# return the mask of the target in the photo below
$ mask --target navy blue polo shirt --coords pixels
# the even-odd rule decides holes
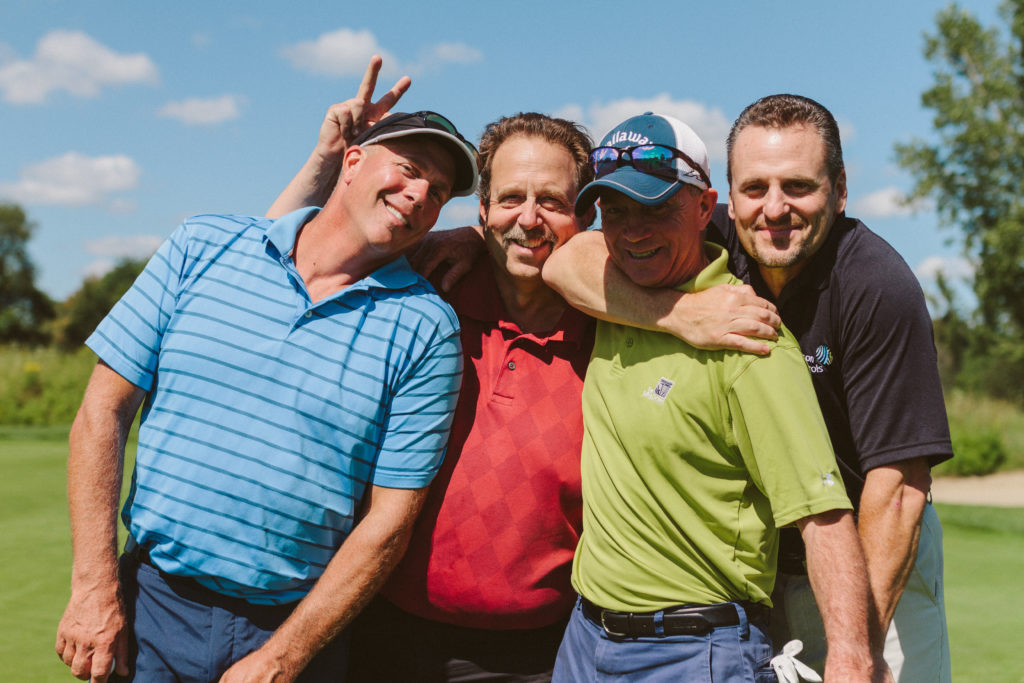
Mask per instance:
[[[931,324],[919,282],[900,255],[860,221],[840,215],[832,225],[827,240],[799,275],[775,298],[765,284],[754,261],[743,251],[725,205],[717,206],[707,230],[707,238],[725,245],[730,253],[730,265],[736,275],[753,286],[757,294],[777,304],[783,322],[798,339],[808,367],[850,499],[857,508],[867,471],[877,467],[925,455],[933,466],[953,456]],[[785,400],[784,387],[773,400]]]

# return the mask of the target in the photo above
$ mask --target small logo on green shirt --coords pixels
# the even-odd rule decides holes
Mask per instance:
[[[661,376],[656,386],[647,388],[643,393],[642,396],[658,403],[664,403],[670,390],[674,387],[674,382]]]

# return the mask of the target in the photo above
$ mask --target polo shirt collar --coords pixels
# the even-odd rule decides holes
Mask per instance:
[[[821,291],[827,287],[831,278],[831,274],[835,267],[839,244],[843,234],[849,231],[855,221],[847,218],[843,213],[836,217],[831,227],[826,241],[811,258],[805,268],[783,289],[778,298],[779,306],[802,292]]]
[[[472,269],[462,280],[451,295],[451,302],[458,315],[510,331],[520,336],[533,339],[542,345],[548,341],[562,341],[579,345],[583,344],[593,320],[573,307],[567,306],[553,332],[545,337],[523,332],[513,321],[509,320],[504,304],[500,296],[494,273],[496,266],[490,256],[485,254],[478,258]]]
[[[705,290],[720,284],[726,284],[735,282],[735,277],[728,267],[728,253],[725,248],[720,245],[709,242],[704,242],[704,248],[710,262],[693,278],[676,287],[677,290],[685,292],[697,292]]]
[[[416,284],[419,279],[403,254],[392,261],[383,265],[363,278],[342,290],[342,292],[373,287],[396,290],[405,289]],[[305,207],[288,213],[273,221],[265,233],[265,238],[278,252],[282,256],[289,256],[293,250],[298,233],[305,224],[320,212],[320,207]]]

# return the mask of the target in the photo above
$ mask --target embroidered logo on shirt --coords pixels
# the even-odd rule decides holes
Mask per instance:
[[[659,403],[664,403],[670,390],[674,387],[674,382],[662,376],[655,387],[648,387],[642,394],[643,397]]]
[[[833,487],[836,483],[834,477],[832,473],[822,473],[821,478],[823,486],[828,487]]]
[[[827,345],[823,344],[816,348],[814,355],[804,355],[805,360],[811,373],[816,374],[824,373],[827,367],[833,363],[834,359],[834,355],[831,349]]]

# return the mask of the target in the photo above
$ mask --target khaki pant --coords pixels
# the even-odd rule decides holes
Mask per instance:
[[[951,681],[949,644],[944,604],[943,579],[942,531],[935,509],[929,503],[924,510],[918,555],[905,590],[898,604],[886,638],[884,655],[897,683],[947,683]],[[780,574],[772,598],[774,605],[769,631],[776,649],[795,638],[804,642],[803,653],[797,657],[820,673],[824,670],[826,646],[822,621],[807,577],[802,575]]]

